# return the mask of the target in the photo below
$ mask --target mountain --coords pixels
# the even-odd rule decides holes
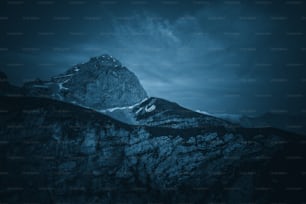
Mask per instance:
[[[306,182],[305,171],[306,145],[304,137],[272,128],[251,129],[238,127],[230,129],[223,127],[207,126],[177,129],[177,128],[127,125],[96,111],[71,104],[45,98],[29,97],[2,97],[0,99],[0,201],[6,203],[162,203],[209,203],[213,202],[232,203],[277,203],[281,202],[296,203],[304,201]]]
[[[146,93],[136,76],[126,68],[116,59],[108,55],[92,58],[86,63],[74,66],[63,74],[51,78],[50,82],[38,80],[25,83],[23,87],[23,91],[26,96],[45,97],[67,102],[90,108],[99,111],[125,123],[136,125],[144,125],[153,126],[182,128],[206,126],[225,126],[229,127],[233,126],[230,122],[207,115],[200,114],[182,107],[175,103],[162,99],[153,97],[148,98]]]
[[[148,97],[135,75],[126,68],[117,60],[107,55],[90,59],[87,63],[75,65],[63,74],[53,77],[48,81],[38,80],[26,83],[20,88],[12,86],[4,73],[0,74],[0,203],[162,203],[300,203],[305,202],[304,196],[306,192],[305,161],[306,157],[305,136],[269,127],[261,128],[250,128],[207,114],[198,113],[180,106],[179,104],[155,97]]]
[[[180,128],[187,128],[207,126],[212,127],[221,127],[233,128],[235,125],[222,119],[207,115],[198,113],[180,106],[176,103],[172,102],[159,98],[151,97],[144,100],[139,103],[126,107],[117,107],[109,109],[103,110],[101,112],[120,121],[131,124],[138,125],[157,126],[161,127]]]
[[[205,112],[202,114],[207,115],[209,115],[225,120],[234,124],[236,124],[240,125],[244,127],[251,128],[272,127],[288,131],[297,133],[298,134],[306,135],[306,117],[305,113],[301,112],[300,114],[292,114],[284,112],[278,113],[268,112],[258,116],[247,116],[235,114],[210,114]]]
[[[256,117],[245,117],[247,116],[242,117],[239,124],[245,127],[273,127],[301,134],[306,135],[306,117],[304,113],[299,114],[281,113],[275,113],[269,112]]]
[[[37,80],[25,83],[23,87],[24,92],[27,96],[44,97],[51,98],[92,108],[96,110],[110,108],[116,106],[125,106],[132,105],[142,100],[148,96],[136,76],[119,62],[118,60],[108,55],[100,55],[102,56],[92,58],[86,63],[76,65],[69,69],[63,74],[53,77],[48,81]]]

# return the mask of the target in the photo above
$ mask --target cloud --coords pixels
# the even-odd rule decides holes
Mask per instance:
[[[259,111],[264,111],[274,103],[276,107],[280,96],[279,91],[284,85],[271,83],[272,77],[289,77],[284,70],[282,65],[288,60],[288,56],[283,53],[271,52],[271,48],[281,45],[285,47],[290,45],[283,41],[279,31],[285,32],[285,27],[279,27],[277,23],[271,21],[269,12],[247,6],[229,7],[219,4],[199,10],[192,15],[183,14],[174,19],[170,20],[162,16],[146,13],[142,15],[133,16],[129,22],[120,23],[114,23],[114,30],[116,34],[116,40],[126,52],[116,54],[124,63],[138,75],[150,95],[158,96],[173,100],[192,108],[201,108],[212,112],[214,108],[219,109],[220,103],[215,101],[223,101],[223,109],[229,112],[235,112],[239,99],[240,109],[255,107]],[[277,95],[264,104],[257,98],[250,102],[250,98],[254,97],[254,93],[266,92]],[[274,33],[273,36],[265,36],[260,33]],[[259,66],[266,64],[270,66]],[[294,84],[287,84],[288,87]],[[240,96],[235,98],[230,96]],[[212,98],[207,101],[207,97]]]
[[[139,75],[145,86],[150,86],[148,91],[154,93],[159,93],[156,89],[161,88],[160,84],[166,81],[170,83],[173,87],[180,89],[181,83],[177,83],[179,77],[182,80],[191,76],[192,72],[201,70],[198,67],[209,64],[205,61],[205,56],[218,51],[213,51],[214,48],[222,46],[207,36],[199,34],[200,29],[196,18],[189,16],[180,17],[176,21],[171,22],[163,18],[148,14],[143,16],[137,15],[132,18],[129,22],[121,23],[114,23],[115,36],[120,48],[126,52],[116,53],[118,57],[128,66]],[[211,48],[211,52],[207,49],[204,48]],[[158,87],[154,87],[155,83]]]
[[[141,13],[121,8],[119,13],[126,17],[119,17],[115,14],[100,16],[105,20],[86,21],[73,18],[69,28],[61,27],[61,31],[67,35],[57,35],[49,38],[37,39],[31,35],[27,36],[28,42],[31,46],[41,47],[41,51],[34,53],[21,53],[13,50],[2,56],[2,63],[11,63],[11,59],[28,65],[14,70],[7,67],[8,72],[15,73],[15,82],[22,77],[39,77],[44,78],[63,72],[73,64],[83,62],[94,56],[106,53],[113,55],[137,75],[144,87],[151,96],[156,96],[172,100],[192,109],[201,109],[210,112],[221,110],[234,113],[241,109],[255,108],[261,111],[266,111],[272,106],[282,105],[283,93],[305,92],[305,88],[301,88],[306,77],[303,66],[286,66],[292,64],[305,64],[304,53],[301,51],[305,44],[305,37],[288,35],[293,32],[305,33],[300,8],[290,14],[284,9],[279,9],[277,5],[266,7],[244,3],[235,6],[212,2],[209,5],[179,12],[165,13],[162,8],[147,8]],[[275,95],[266,102],[253,96],[262,93]],[[273,20],[272,16],[288,16],[288,21]],[[69,35],[70,31],[82,31],[83,36]],[[92,9],[87,9],[86,16],[97,15]],[[51,67],[38,67],[41,63],[55,64]],[[287,79],[289,83],[277,83],[277,79]],[[277,48],[287,48],[289,51],[277,51]],[[61,47],[70,49],[66,51],[56,50]],[[43,19],[37,23],[44,23]],[[289,15],[296,15],[298,18]]]

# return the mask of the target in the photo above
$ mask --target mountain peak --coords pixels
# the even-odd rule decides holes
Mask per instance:
[[[92,57],[88,63],[93,63],[97,65],[98,66],[116,67],[121,67],[122,65],[119,60],[118,60],[110,55],[106,54],[104,54],[99,56],[93,57]]]
[[[33,82],[27,83],[24,87],[28,94],[32,96],[39,96],[48,97],[80,105],[98,110],[120,106],[125,106],[132,105],[143,100],[147,95],[135,74],[120,64],[120,61],[109,55],[106,54],[91,58],[88,62],[76,65],[67,70],[65,73],[52,77],[51,80],[39,83]]]

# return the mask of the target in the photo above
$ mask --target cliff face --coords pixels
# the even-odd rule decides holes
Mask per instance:
[[[50,81],[35,81],[26,83],[23,88],[26,95],[30,96],[51,98],[91,108],[97,110],[109,108],[117,106],[125,106],[132,105],[142,100],[148,96],[136,76],[119,62],[118,60],[108,55],[102,55],[102,56],[91,58],[88,62],[74,66],[68,70],[63,74],[52,77]]]
[[[305,145],[304,138],[285,132],[272,129],[256,129],[215,127],[211,126],[187,128],[181,128],[134,126],[122,123],[100,113],[73,105],[48,99],[25,97],[1,97],[0,104],[0,157],[0,202],[38,202],[51,203],[58,202],[81,203],[138,203],[159,202],[168,203],[189,202],[196,203],[219,202],[233,203],[244,202],[256,202],[261,203],[303,201],[305,190]]]

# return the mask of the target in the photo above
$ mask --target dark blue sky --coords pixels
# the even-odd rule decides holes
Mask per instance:
[[[211,112],[254,114],[270,111],[284,111],[306,113],[306,37],[306,4],[302,1],[155,1],[38,1],[2,1],[0,7],[0,20],[1,28],[0,39],[1,69],[7,73],[13,83],[18,84],[37,77],[44,79],[64,71],[74,64],[86,61],[91,57],[107,53],[117,58],[137,75],[150,96],[156,96],[175,101],[186,107]]]

